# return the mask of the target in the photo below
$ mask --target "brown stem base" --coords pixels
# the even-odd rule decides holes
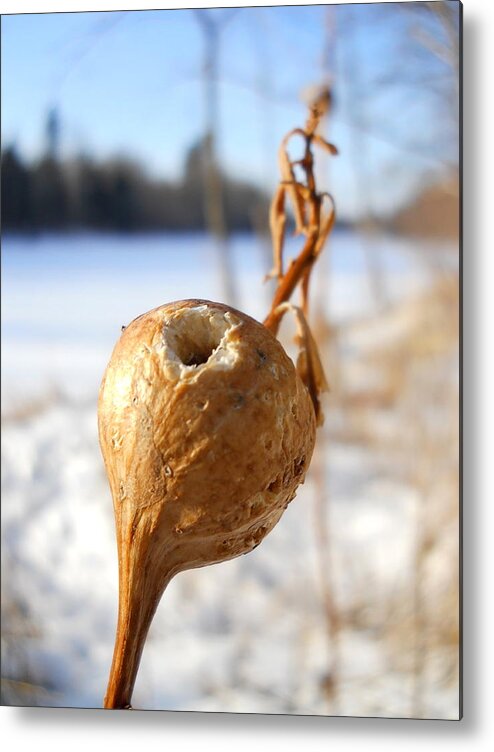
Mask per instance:
[[[141,528],[126,547],[122,546],[119,559],[119,606],[116,636],[113,657],[106,694],[104,700],[104,709],[130,709],[133,690],[146,637],[158,604],[165,589],[176,571],[170,567],[156,566],[152,553],[153,547],[150,534],[141,535]]]

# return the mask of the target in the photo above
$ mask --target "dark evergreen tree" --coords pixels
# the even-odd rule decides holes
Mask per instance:
[[[30,173],[18,156],[14,147],[9,147],[2,153],[1,168],[1,213],[2,227],[6,229],[25,230],[30,229],[33,223],[32,208],[32,190]]]

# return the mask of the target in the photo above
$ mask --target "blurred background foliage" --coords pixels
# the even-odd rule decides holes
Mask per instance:
[[[205,145],[203,140],[192,146],[185,159],[184,170],[181,180],[173,183],[149,179],[140,164],[121,158],[99,163],[85,157],[62,163],[51,152],[33,165],[23,163],[14,148],[7,148],[2,154],[2,209],[3,225],[6,230],[35,231],[49,230],[62,231],[86,229],[131,232],[156,230],[187,231],[205,231],[207,227],[202,197],[201,171]],[[267,213],[268,199],[258,187],[222,176],[225,193],[225,209],[228,226],[233,231],[250,230],[257,212]]]

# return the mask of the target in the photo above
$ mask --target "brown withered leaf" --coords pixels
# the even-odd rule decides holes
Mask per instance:
[[[270,228],[273,244],[273,257],[274,265],[272,270],[266,275],[265,280],[273,277],[280,279],[283,275],[283,249],[286,223],[285,202],[286,187],[283,185],[279,185],[272,201],[270,209]]]
[[[320,225],[320,232],[317,241],[315,251],[315,255],[319,255],[323,248],[329,234],[334,226],[336,215],[335,203],[333,197],[328,193],[323,193],[320,199],[327,198],[331,201],[331,207],[329,213]]]
[[[290,303],[286,302],[278,306],[272,313],[281,321],[286,312],[290,312],[294,315],[297,326],[296,342],[300,349],[297,361],[297,372],[309,391],[314,407],[317,425],[322,425],[324,420],[319,398],[321,393],[330,390],[320,358],[318,349],[305,316],[301,308]]]

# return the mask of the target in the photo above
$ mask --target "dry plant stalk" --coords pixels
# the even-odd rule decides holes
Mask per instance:
[[[335,212],[321,222],[322,196],[316,194],[312,170],[311,143],[325,143],[314,133],[320,116],[314,107],[304,133],[307,145],[303,162],[308,185],[285,181],[292,168],[287,156],[282,158],[283,184],[298,212],[297,229],[308,237],[301,254],[283,275],[282,260],[284,209],[277,197],[272,217],[278,288],[265,325],[226,305],[200,300],[187,300],[164,305],[138,317],[125,329],[115,347],[101,385],[98,410],[100,443],[112,492],[116,524],[119,565],[119,610],[114,653],[104,707],[128,709],[147,632],[164,589],[177,572],[223,561],[253,550],[276,524],[304,480],[314,449],[316,424],[321,422],[319,395],[326,384],[318,353],[304,314],[286,302],[297,284],[301,283],[306,310],[309,273],[333,222]],[[296,368],[275,336],[282,315],[294,308],[301,350]]]
[[[278,282],[270,311],[264,322],[266,327],[276,335],[282,318],[288,309],[295,312],[298,325],[298,341],[302,348],[298,364],[298,369],[311,395],[318,425],[323,422],[319,399],[320,392],[328,389],[316,346],[306,320],[308,312],[310,277],[314,263],[322,250],[335,222],[335,202],[330,193],[317,193],[314,172],[314,161],[312,145],[316,145],[332,155],[337,155],[337,148],[316,133],[321,118],[326,112],[331,102],[329,90],[324,90],[310,107],[310,113],[304,129],[296,128],[289,132],[282,141],[279,153],[279,160],[282,179],[273,199],[270,212],[270,225],[273,242],[274,266],[268,277],[275,277]],[[305,235],[305,243],[298,257],[284,269],[283,255],[286,227],[286,214],[285,207],[287,196],[291,204],[295,221],[295,234]],[[295,136],[303,137],[305,143],[304,156],[299,160],[291,161],[288,152],[288,143]],[[301,288],[301,309],[286,304],[298,284]],[[303,170],[305,177],[304,183],[296,179],[295,169],[298,165]],[[329,209],[324,215],[323,206],[325,198],[329,203]]]

